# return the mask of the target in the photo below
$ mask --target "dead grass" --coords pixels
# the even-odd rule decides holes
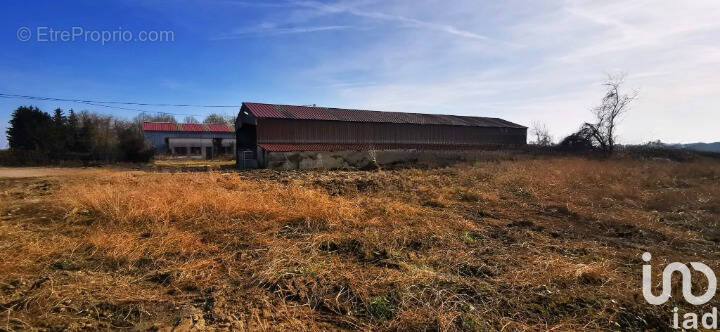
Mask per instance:
[[[478,163],[430,170],[410,169],[370,172],[343,172],[155,173],[108,171],[48,181],[44,179],[5,179],[0,202],[0,304],[6,330],[55,327],[74,329],[135,327],[140,329],[179,326],[200,328],[279,329],[522,330],[627,329],[665,329],[673,306],[685,305],[675,299],[665,307],[647,306],[640,295],[640,253],[647,251],[670,260],[700,260],[716,269],[720,191],[720,163],[708,161],[685,163],[623,160],[595,161],[576,158],[552,158]]]
[[[235,165],[236,161],[233,159],[229,160],[215,159],[210,160],[204,159],[186,159],[170,158],[164,159],[160,158],[153,160],[151,165],[155,167],[171,168],[194,167],[209,167],[216,168],[224,166],[230,166]]]

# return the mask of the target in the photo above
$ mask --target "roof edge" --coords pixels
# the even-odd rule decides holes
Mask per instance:
[[[528,129],[528,127],[501,118],[464,115],[442,114],[423,113],[411,112],[382,111],[362,109],[353,109],[332,107],[320,106],[294,105],[286,104],[278,104],[255,102],[242,102],[242,107],[247,107],[253,114],[256,118],[275,118],[293,120],[304,120],[327,121],[350,122],[358,122],[338,119],[303,119],[269,116],[262,116],[257,114],[246,104],[252,104],[270,106],[274,107],[276,106],[312,108],[317,108],[333,110],[354,111],[378,113],[383,114],[403,114],[419,116],[444,116],[462,118],[492,120],[506,123],[508,125],[498,126],[500,125],[490,126],[475,126],[478,127],[505,128],[524,129]],[[385,123],[401,123],[423,125],[418,123],[406,122],[380,121],[368,121],[366,122]],[[456,126],[473,126],[471,125],[445,124],[441,125]],[[434,124],[438,126],[442,124]]]

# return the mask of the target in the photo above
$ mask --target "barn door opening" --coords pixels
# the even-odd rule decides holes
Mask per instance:
[[[240,168],[245,169],[257,168],[258,166],[256,152],[257,154],[257,126],[252,124],[242,123],[236,130],[236,163]]]
[[[213,158],[213,148],[211,147],[205,147],[205,158],[209,160]]]
[[[213,138],[212,141],[212,146],[215,156],[219,156],[223,154],[222,138]]]
[[[249,124],[242,124],[241,127],[237,129],[236,140],[236,146],[238,150],[255,150],[257,143],[257,126]]]

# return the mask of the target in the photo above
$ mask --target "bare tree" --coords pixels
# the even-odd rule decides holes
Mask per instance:
[[[587,129],[591,136],[594,144],[602,151],[609,154],[613,152],[616,144],[616,129],[620,117],[630,109],[631,102],[637,98],[638,92],[634,91],[629,94],[623,93],[624,74],[617,75],[608,75],[607,81],[602,85],[606,87],[605,97],[604,95],[601,105],[591,110],[595,116],[595,123],[585,123],[582,127]]]
[[[236,117],[236,116],[223,113],[210,113],[203,121],[203,123],[208,124],[224,124],[231,125],[235,123]]]
[[[208,124],[228,124],[227,117],[227,115],[215,113],[210,113],[203,121],[203,123]]]
[[[546,124],[540,121],[533,121],[531,131],[530,129],[530,134],[536,138],[530,143],[535,145],[544,146],[551,146],[553,143],[553,138]]]
[[[167,122],[176,123],[176,120],[172,114],[159,112],[160,113],[153,114],[142,112],[134,120],[141,123],[145,121],[152,122]]]
[[[189,115],[185,117],[183,121],[185,123],[196,124],[200,122],[194,117],[190,115]]]
[[[235,124],[237,116],[235,115],[223,115],[227,124]]]

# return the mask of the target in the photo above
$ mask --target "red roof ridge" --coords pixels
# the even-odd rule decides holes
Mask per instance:
[[[499,118],[464,115],[455,115],[382,111],[358,109],[352,109],[318,106],[305,106],[281,104],[273,104],[253,102],[243,102],[243,107],[247,107],[257,118],[272,118],[306,120],[343,121],[352,122],[400,123],[409,124],[429,124],[486,127],[493,127],[526,129],[527,127]]]
[[[333,107],[314,105],[300,105],[280,104],[276,104],[253,102],[243,102],[243,104],[255,104],[273,106],[287,106],[292,107],[315,108],[319,108],[337,110],[345,110],[366,112],[387,113],[398,113],[407,114],[430,115],[441,115],[439,114],[431,114],[421,113],[407,112],[387,111],[383,111],[364,109],[351,109],[345,108]]]
[[[151,121],[143,121],[142,129],[146,131],[175,131],[198,132],[234,132],[234,126],[225,124],[216,124],[194,123],[167,122]]]

